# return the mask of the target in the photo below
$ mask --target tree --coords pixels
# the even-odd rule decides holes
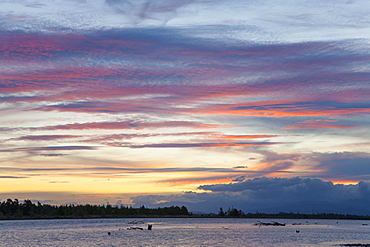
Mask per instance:
[[[240,213],[237,209],[233,208],[231,209],[229,209],[228,212],[228,216],[235,216],[233,217],[237,216],[240,216]]]
[[[222,207],[221,206],[218,214],[218,216],[225,216],[225,214]]]

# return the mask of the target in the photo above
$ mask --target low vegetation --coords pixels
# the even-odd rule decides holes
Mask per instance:
[[[136,217],[232,217],[255,218],[275,218],[306,219],[355,219],[370,220],[370,216],[342,214],[326,213],[307,214],[282,212],[273,214],[257,212],[253,213],[245,213],[241,210],[232,207],[224,211],[221,207],[217,214],[212,213],[208,214],[197,214],[189,213],[187,208],[184,206],[176,206],[153,208],[147,208],[144,206],[137,208],[130,206],[113,206],[109,204],[105,205],[92,205],[88,204],[80,205],[59,205],[41,204],[40,202],[34,203],[30,200],[25,200],[21,202],[17,199],[8,199],[0,203],[0,219],[36,219],[59,218],[93,218]]]
[[[236,209],[232,207],[224,211],[222,207],[217,214],[209,214],[209,216],[228,217],[233,217],[256,218],[278,218],[301,219],[359,219],[370,220],[370,216],[360,215],[345,214],[325,213],[320,213],[306,214],[289,212],[269,213],[256,212],[254,213],[245,213],[241,210]]]
[[[59,206],[46,204],[42,204],[39,202],[36,204],[29,200],[24,200],[23,204],[17,199],[8,199],[0,204],[0,219],[10,219],[33,218],[78,218],[101,217],[118,217],[141,216],[185,216],[189,215],[188,211],[186,207],[173,206],[153,209],[142,206],[138,208],[134,208],[130,206],[124,206],[100,205],[92,205],[88,204],[82,205],[61,205]]]

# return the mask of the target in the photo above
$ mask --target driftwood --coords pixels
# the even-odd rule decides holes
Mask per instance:
[[[264,226],[285,226],[285,223],[274,222],[270,223],[258,222],[259,223],[255,223],[255,225]]]
[[[143,230],[143,228],[139,227],[131,227],[127,228],[127,230]]]
[[[365,244],[356,243],[352,244],[341,244],[338,246],[370,246],[370,244]]]

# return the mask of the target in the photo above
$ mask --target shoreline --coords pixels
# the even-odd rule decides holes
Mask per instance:
[[[258,215],[236,216],[228,216],[206,215],[128,215],[124,216],[120,215],[114,216],[115,215],[103,216],[104,215],[98,216],[99,215],[91,216],[54,216],[37,216],[23,217],[25,216],[19,217],[15,216],[15,217],[0,217],[0,221],[17,220],[39,220],[62,219],[121,219],[150,218],[210,218],[245,219],[305,219],[322,219],[345,220],[370,220],[370,216],[352,215],[337,215],[337,217],[330,216],[326,217],[323,215],[302,215],[286,216],[276,214],[278,215]]]

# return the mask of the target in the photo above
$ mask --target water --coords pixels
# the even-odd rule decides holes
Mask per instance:
[[[211,246],[215,247],[250,246],[338,246],[338,244],[353,243],[370,244],[370,222],[363,220],[324,220],[260,219],[224,218],[220,219],[214,218],[152,218],[148,219],[136,219],[145,222],[144,224],[128,224],[135,219],[79,219],[43,220],[0,221],[0,246],[28,247],[37,246],[74,246],[78,247],[91,246],[146,246]],[[263,222],[279,221],[287,226],[261,226],[255,225],[259,220]],[[144,230],[126,230],[131,226],[144,228]],[[152,231],[147,230],[147,224],[153,224]],[[298,222],[302,225],[292,225]]]

